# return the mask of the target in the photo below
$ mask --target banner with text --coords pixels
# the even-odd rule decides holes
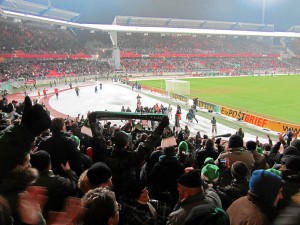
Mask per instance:
[[[198,106],[202,108],[204,108],[208,110],[212,110],[214,112],[218,112],[220,111],[218,106],[214,104],[203,101],[198,101]]]
[[[299,134],[300,130],[300,126],[295,124],[286,123],[268,119],[262,117],[247,113],[237,110],[221,106],[220,111],[221,114],[234,118],[238,119],[243,121],[257,126],[275,131],[282,133],[286,133],[287,132],[289,128],[295,133]]]

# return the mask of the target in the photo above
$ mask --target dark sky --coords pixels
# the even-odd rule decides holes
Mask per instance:
[[[132,16],[155,17],[169,18],[188,19],[227,21],[232,22],[261,23],[263,0],[52,0],[52,6],[81,13],[80,21],[77,22],[88,23],[111,24],[115,16]],[[300,0],[265,0],[265,23],[270,24],[274,24],[277,31],[284,31],[294,25],[300,25]],[[49,0],[26,0],[33,2],[47,5]]]

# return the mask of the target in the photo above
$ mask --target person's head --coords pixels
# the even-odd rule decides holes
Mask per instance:
[[[178,181],[178,188],[180,202],[192,196],[197,194],[202,191],[202,181],[198,170],[194,170],[187,173],[182,174],[179,178]]]
[[[52,133],[56,133],[63,132],[65,127],[65,122],[63,118],[56,118],[52,119],[51,129],[50,127],[50,129]]]
[[[98,162],[94,164],[90,168],[82,173],[80,177],[78,182],[78,186],[81,192],[85,193],[92,189],[94,189],[98,187],[102,187],[104,188],[112,186],[112,174],[110,169],[105,163],[101,162]]]
[[[178,149],[183,152],[188,152],[189,150],[188,145],[186,141],[181,141],[178,146]]]
[[[221,143],[222,138],[217,138],[215,141],[216,146],[217,145],[220,145]]]
[[[255,141],[250,140],[246,142],[246,149],[252,152],[256,150],[257,145]]]
[[[248,169],[247,165],[243,162],[241,161],[237,161],[233,163],[231,167],[231,174],[233,178],[237,180],[241,180],[246,178],[248,174]]]
[[[129,198],[144,203],[148,202],[150,199],[148,190],[141,180],[137,179],[132,179],[134,180],[129,180],[125,187],[124,191],[124,195]]]
[[[282,193],[282,189],[283,183],[281,177],[271,172],[263,170],[255,170],[250,178],[249,183],[249,191],[253,194],[257,196],[266,204],[271,206],[276,207],[278,203],[283,197],[281,191]]]
[[[291,142],[291,146],[293,146],[297,148],[298,152],[300,152],[300,139],[295,139]]]
[[[80,138],[79,140],[78,136],[72,135],[71,138],[75,143],[78,150],[80,150]]]
[[[51,159],[49,153],[43,150],[40,150],[30,155],[31,159],[30,160],[31,166],[41,172],[52,169],[51,168]]]
[[[208,183],[213,183],[217,181],[219,177],[220,173],[220,170],[218,166],[216,165],[210,164],[208,164],[204,166],[201,171],[201,178],[207,182]]]
[[[205,142],[205,148],[209,150],[213,150],[214,148],[214,143],[212,139],[207,139]]]
[[[30,161],[31,157],[30,159],[30,155],[29,153],[27,154],[22,158],[19,159],[15,168],[27,170],[25,169],[28,169],[32,167]]]
[[[119,222],[119,215],[120,205],[116,202],[115,194],[111,191],[102,187],[91,190],[84,195],[83,200],[86,211],[81,218],[82,224],[89,225],[117,225]]]
[[[235,135],[231,135],[228,142],[228,147],[229,149],[238,148],[243,148],[243,139],[240,135],[234,134]]]
[[[207,166],[205,165],[209,164],[215,165],[214,159],[210,157],[207,157],[204,162],[204,166]]]
[[[176,151],[174,146],[169,146],[164,148],[163,149],[163,155],[165,155],[167,157],[172,157],[176,155]]]
[[[292,146],[289,146],[285,148],[283,152],[283,156],[294,156],[292,155],[300,156],[300,152],[298,151],[296,147]]]
[[[127,133],[123,131],[117,131],[119,132],[115,132],[114,137],[114,142],[116,147],[120,148],[124,148],[128,146],[129,142],[129,138]]]
[[[203,204],[205,205],[200,205],[193,208],[185,221],[185,225],[228,225],[230,224],[228,215],[226,213],[223,209],[217,207],[211,204]]]

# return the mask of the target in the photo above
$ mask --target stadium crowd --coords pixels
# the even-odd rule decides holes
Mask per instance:
[[[210,137],[206,134],[191,135],[187,126],[174,132],[169,123],[169,118],[165,115],[153,128],[143,129],[138,125],[138,113],[136,119],[129,119],[122,128],[110,122],[101,123],[97,118],[97,114],[89,113],[86,118],[50,118],[49,112],[40,104],[33,104],[27,95],[24,102],[8,101],[4,97],[0,102],[1,117],[0,156],[0,223],[4,225],[21,224],[74,224],[78,225],[107,224],[126,224],[130,225],[155,224],[181,225],[200,224],[251,224],[255,225],[278,224],[299,224],[299,208],[300,140],[291,132],[281,136],[274,142],[269,138],[267,143],[260,143],[258,139],[243,142],[244,133],[241,129],[229,137],[228,142],[223,141],[221,137]],[[91,128],[92,136],[88,136],[81,131],[83,125],[87,125]],[[177,106],[175,117],[180,118],[181,110]]]
[[[152,58],[132,59],[130,58],[121,60],[121,63],[125,71],[132,72],[153,72],[157,71],[166,72],[178,72],[195,71],[193,72],[202,71],[216,71],[222,73],[228,73],[237,72],[240,74],[250,74],[255,71],[281,71],[294,70],[298,68],[294,63],[290,63],[284,62],[276,58],[227,58],[222,57],[218,58],[156,58],[158,59]]]
[[[117,33],[117,42],[121,52],[121,70],[130,73],[137,73],[190,72],[202,74],[211,72],[230,75],[241,74],[253,74],[258,72],[267,73],[288,73],[299,68],[299,59],[286,59],[279,57],[271,57],[267,54],[277,54],[288,51],[283,44],[276,39],[237,37],[232,36],[182,35],[131,33],[123,33]],[[0,28],[0,54],[21,52],[35,54],[43,53],[50,54],[62,54],[66,55],[82,53],[86,55],[97,55],[101,58],[111,58],[113,44],[108,34],[104,32],[97,32],[93,33],[87,30],[73,29],[76,35],[67,30],[56,27],[47,27],[37,23],[24,21],[16,22],[1,19]],[[7,60],[0,64],[1,80],[21,78],[29,79],[33,77],[38,78],[75,75],[101,74],[106,71],[113,70],[107,63],[101,63],[96,60],[55,59],[49,58],[34,60],[20,58]],[[229,54],[221,57],[211,56],[202,57],[196,56],[184,56],[184,54]],[[297,40],[285,42],[287,47],[297,53]],[[258,56],[235,56],[231,58],[230,54],[261,54]],[[150,54],[170,54],[168,56],[146,57]],[[127,54],[142,54],[146,56],[127,57]],[[172,54],[183,54],[173,58]]]
[[[160,106],[147,107],[137,106],[136,115],[147,112],[167,114],[175,117],[175,127],[170,127],[168,115],[163,116],[160,122],[150,122],[150,127],[141,121],[129,119],[122,128],[109,122],[100,122],[95,113],[90,113],[84,118],[51,118],[48,110],[40,104],[34,104],[28,96],[21,102],[14,101],[9,102],[4,95],[0,102],[0,224],[7,225],[31,224],[36,225],[72,224],[77,225],[166,225],[190,225],[194,224],[225,225],[253,224],[257,225],[280,224],[299,224],[300,206],[300,140],[290,132],[279,136],[275,143],[268,136],[268,143],[262,143],[257,139],[244,142],[242,129],[230,136],[228,142],[219,137],[206,134],[191,135],[188,125],[180,128],[180,120],[193,120],[192,109],[186,119],[181,117],[181,110],[178,106],[175,114],[171,115],[168,107]],[[223,37],[207,37],[147,34],[132,34],[120,33],[117,41],[121,51],[143,54],[176,53],[258,53],[263,54],[279,52],[278,48],[261,40],[249,40],[245,38]],[[227,73],[245,71],[279,69],[294,69],[292,62],[287,63],[275,58],[149,58],[137,59],[122,58],[122,66],[129,71],[190,71],[206,69]],[[0,22],[1,53],[15,53],[19,51],[27,53],[54,53],[75,54],[81,52],[87,52],[78,41],[65,30],[51,28],[47,29],[30,24]],[[2,78],[19,78],[46,77],[50,75],[95,74],[108,72],[112,69],[108,64],[97,61],[67,59],[69,60],[9,61],[1,63]],[[88,126],[92,132],[92,137],[82,132],[82,126]],[[91,39],[87,45],[101,47],[108,43],[96,43]]]
[[[133,52],[137,54],[150,54],[173,53],[181,53],[179,54],[187,53],[191,54],[208,53],[226,53],[230,54],[237,53],[259,53],[263,54],[274,53],[279,53],[279,49],[274,45],[272,40],[270,38],[268,41],[260,39],[249,39],[246,37],[235,38],[234,36],[209,36],[205,35],[201,36],[181,35],[174,34],[174,35],[148,34],[140,33],[130,33],[130,36],[126,33],[118,33],[118,45],[121,51],[128,52]]]
[[[111,68],[108,62],[104,62],[93,60],[76,59],[78,60],[67,59],[69,60],[57,60],[35,61],[17,61],[5,62],[0,64],[2,77],[2,80],[15,79],[20,78],[31,79],[61,76],[70,76],[87,75],[106,74],[111,72]]]
[[[62,53],[75,54],[79,52],[85,52],[85,50],[75,38],[68,31],[60,29],[53,27],[47,27],[40,25],[32,23],[18,23],[6,21],[1,20],[0,27],[0,36],[1,40],[0,45],[0,53],[14,53],[18,52],[31,53]]]

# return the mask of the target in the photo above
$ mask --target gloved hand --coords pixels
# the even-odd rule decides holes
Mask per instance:
[[[34,136],[37,136],[47,129],[50,128],[51,124],[51,119],[49,114],[44,110],[42,105],[36,103],[33,107],[32,104],[31,99],[27,96],[26,95],[25,100],[25,101],[21,124],[22,125],[27,128],[30,133]]]

